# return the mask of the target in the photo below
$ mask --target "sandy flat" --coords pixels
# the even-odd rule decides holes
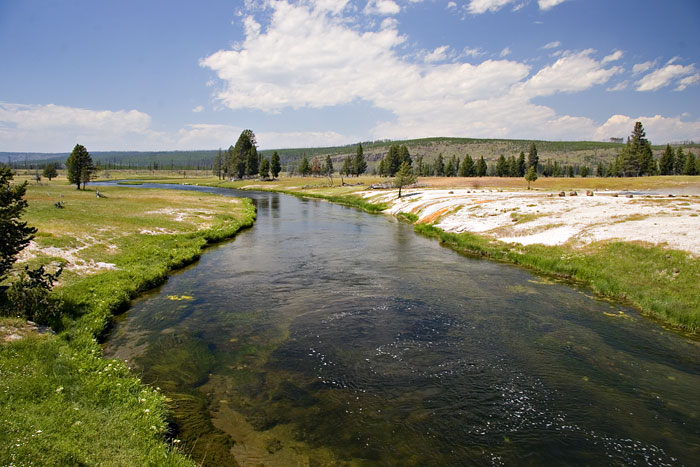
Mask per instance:
[[[396,190],[362,192],[364,197],[371,197],[374,202],[387,202],[392,205],[386,212],[395,215],[401,212],[417,214],[419,222],[436,223],[437,227],[449,232],[472,232],[513,243],[554,245],[565,244],[580,245],[603,240],[639,241],[662,245],[700,255],[700,196],[670,196],[658,193],[636,194],[631,198],[622,193],[603,191],[587,197],[585,191],[561,197],[556,193],[528,191],[412,189],[404,190],[405,196],[398,200]]]

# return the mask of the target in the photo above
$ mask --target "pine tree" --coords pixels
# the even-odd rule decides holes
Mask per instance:
[[[215,158],[213,166],[213,175],[216,175],[218,179],[222,178],[223,161],[224,159],[223,152],[221,148],[219,148],[217,155]]]
[[[486,175],[487,173],[488,168],[483,156],[481,156],[476,166],[476,173],[477,177],[482,177]]]
[[[517,171],[518,169],[517,176],[520,177],[524,177],[526,173],[527,167],[524,152],[520,152],[519,156],[517,160]]]
[[[400,149],[398,145],[391,145],[387,154],[384,159],[385,160],[384,167],[387,176],[391,176],[393,177],[400,167],[401,162]]]
[[[693,152],[689,151],[686,158],[685,163],[683,174],[686,175],[699,175],[696,171],[696,158]]]
[[[506,166],[506,161],[504,155],[501,154],[498,159],[496,165],[496,176],[500,177],[504,177],[505,176],[507,171]]]
[[[266,158],[262,158],[262,159],[259,165],[259,177],[265,179],[269,178],[270,166],[269,160]]]
[[[257,153],[256,144],[257,144],[255,135],[252,130],[248,129],[242,131],[232,151],[231,164],[234,173],[241,179],[246,175],[257,175],[259,167],[259,161]]]
[[[440,153],[437,158],[437,159],[435,163],[435,175],[440,177],[445,176],[445,167],[443,158],[442,153]]]
[[[674,152],[670,145],[667,144],[659,163],[659,171],[661,175],[674,175],[675,157]]]
[[[351,156],[346,156],[346,157],[341,168],[340,173],[342,175],[350,176],[352,173],[352,161],[350,157]]]
[[[52,163],[48,163],[44,168],[42,173],[44,177],[45,177],[50,181],[58,175],[56,167],[56,165]]]
[[[674,166],[674,175],[682,175],[685,167],[686,158],[685,153],[680,145],[677,149],[675,161]]]
[[[2,282],[15,261],[18,253],[27,246],[34,236],[36,229],[28,226],[26,222],[20,221],[22,214],[28,205],[27,201],[23,198],[26,192],[27,185],[26,181],[21,184],[9,184],[14,175],[8,166],[2,165],[0,169],[0,232],[2,232],[2,240],[0,244],[0,282]]]
[[[81,184],[85,190],[85,184],[91,180],[96,170],[91,157],[85,147],[77,143],[76,145],[65,163],[67,172],[68,181],[72,184],[76,184],[78,190]]]
[[[278,152],[274,151],[272,157],[271,155],[270,169],[272,176],[272,178],[277,178],[281,170],[280,158]]]
[[[408,162],[403,161],[400,168],[396,175],[394,182],[394,186],[399,189],[398,198],[401,198],[401,191],[404,186],[408,186],[416,183],[417,178]]]
[[[530,146],[527,161],[527,167],[534,167],[536,172],[538,171],[539,160],[538,153],[536,146],[533,141]]]
[[[476,175],[476,170],[474,162],[470,155],[466,154],[461,164],[460,169],[460,176],[465,177],[472,177]]]
[[[333,174],[334,170],[333,163],[331,158],[330,155],[327,155],[325,161],[322,172],[325,175],[330,177]]]
[[[538,177],[537,178],[537,173],[535,168],[534,166],[530,166],[527,171],[525,177],[528,183],[528,191],[530,188],[530,183],[536,181]]]
[[[448,177],[452,177],[453,169],[454,171],[453,158],[449,159],[447,164],[445,168],[445,175]]]
[[[378,170],[379,175],[383,177],[387,176],[387,172],[386,167],[385,158],[382,158],[379,163]],[[343,172],[341,168],[341,170],[341,175]]]
[[[311,174],[311,166],[305,154],[304,154],[301,161],[299,165],[298,172],[303,176],[307,176],[307,175]]]
[[[367,170],[367,163],[364,157],[362,145],[358,143],[356,154],[353,160],[352,166],[353,174],[358,177],[362,174]]]
[[[397,171],[400,167],[400,166],[403,162],[407,162],[412,168],[412,159],[409,152],[407,147],[405,145],[401,145],[398,149],[398,164]]]
[[[605,167],[603,163],[601,162],[599,162],[596,169],[596,176],[599,177],[605,177]]]

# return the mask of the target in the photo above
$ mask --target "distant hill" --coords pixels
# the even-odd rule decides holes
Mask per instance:
[[[446,159],[454,155],[462,158],[468,153],[474,160],[483,156],[488,163],[494,163],[502,153],[506,158],[512,155],[517,156],[521,151],[527,153],[533,140],[484,139],[436,137],[399,141],[382,140],[362,142],[364,153],[371,170],[388,151],[392,144],[405,144],[413,157],[422,155],[426,162],[432,161],[441,153]],[[218,150],[195,150],[193,151],[123,151],[91,152],[94,161],[107,168],[127,168],[154,167],[160,169],[207,169],[211,167]],[[614,159],[623,147],[623,143],[580,141],[535,141],[540,161],[552,160],[567,165],[571,164],[586,165],[593,167],[600,162],[607,163]],[[347,155],[355,155],[357,144],[340,146],[312,148],[293,148],[277,149],[283,168],[297,164],[305,154],[310,159],[330,155],[337,169]],[[17,168],[32,168],[43,167],[46,163],[55,162],[62,164],[70,153],[28,153],[0,152],[0,162],[8,163]],[[653,146],[655,156],[659,157],[666,146]],[[270,157],[274,150],[264,150],[260,152],[266,157]],[[700,144],[683,145],[689,148],[699,148]]]

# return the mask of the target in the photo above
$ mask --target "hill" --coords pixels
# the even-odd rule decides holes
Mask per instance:
[[[422,156],[426,162],[432,161],[441,153],[446,159],[454,155],[462,159],[468,153],[474,160],[482,157],[491,164],[502,154],[507,157],[512,155],[517,156],[521,151],[527,153],[532,140],[486,139],[434,137],[420,139],[397,141],[383,140],[362,142],[370,172],[387,152],[392,144],[405,144],[412,156]],[[193,150],[189,151],[152,151],[148,152],[126,151],[91,152],[94,161],[106,168],[128,168],[151,167],[157,169],[210,169],[218,150]],[[606,164],[617,156],[624,145],[620,143],[585,141],[548,141],[534,140],[541,161],[552,160],[564,165],[587,165],[594,168],[600,161]],[[294,166],[305,155],[310,159],[330,155],[337,169],[347,155],[355,155],[357,144],[340,146],[309,148],[291,148],[277,149],[283,168]],[[0,161],[10,163],[13,167],[33,169],[55,161],[62,165],[69,153],[22,153],[0,152]],[[653,146],[654,155],[659,158],[665,146]],[[260,150],[265,157],[270,157],[275,150]],[[700,145],[696,144],[682,145],[695,151]]]

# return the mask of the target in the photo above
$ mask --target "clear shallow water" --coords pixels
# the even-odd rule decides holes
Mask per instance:
[[[173,275],[165,285],[141,299],[120,318],[104,349],[107,356],[129,360],[150,384],[158,386],[175,401],[175,418],[188,448],[197,458],[206,437],[209,452],[225,451],[240,465],[471,465],[694,465],[700,457],[700,349],[696,343],[664,330],[626,308],[593,299],[584,292],[541,279],[521,269],[497,263],[466,258],[414,233],[410,226],[329,203],[277,194],[205,190],[254,198],[259,211],[255,226],[232,241],[210,249],[196,265]],[[204,463],[224,463],[224,458],[204,452]]]

